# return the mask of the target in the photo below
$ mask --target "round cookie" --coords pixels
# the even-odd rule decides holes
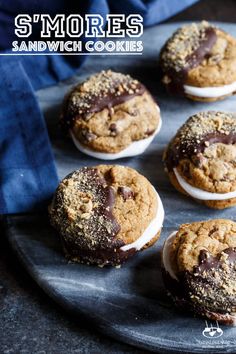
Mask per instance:
[[[107,70],[92,76],[84,82],[76,86],[65,99],[62,117],[62,122],[69,130],[75,144],[79,150],[91,156],[106,160],[111,160],[119,158],[138,155],[144,152],[161,128],[161,120],[159,107],[143,84],[127,75]]]
[[[221,112],[208,111],[198,113],[189,118],[170,142],[164,154],[164,163],[171,182],[177,190],[212,208],[221,209],[236,205],[236,120],[234,114]]]
[[[159,238],[164,217],[164,212],[161,200],[154,188],[146,178],[133,169],[121,166],[101,165],[94,167],[85,167],[78,170],[65,177],[59,185],[49,208],[49,214],[51,223],[58,232],[61,238],[66,256],[72,261],[100,265],[119,265],[138,251],[151,245]]]
[[[164,244],[162,254],[163,278],[165,285],[174,301],[177,306],[183,309],[187,309],[197,314],[222,323],[236,325],[236,223],[230,220],[218,219],[181,225],[178,231],[173,232],[167,239]]]
[[[222,30],[212,25],[205,21],[198,23],[194,23],[186,25],[178,29],[167,42],[163,48],[161,54],[160,62],[163,73],[163,82],[170,92],[184,95],[193,100],[207,102],[220,100],[236,92],[236,39],[231,36]]]

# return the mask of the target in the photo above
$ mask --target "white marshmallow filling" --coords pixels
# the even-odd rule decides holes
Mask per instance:
[[[164,244],[162,252],[162,260],[164,268],[166,271],[171,277],[172,278],[178,281],[178,278],[173,269],[170,259],[171,258],[170,256],[171,246],[174,239],[177,233],[177,231],[174,231],[168,236]]]
[[[142,154],[147,148],[151,143],[160,130],[162,125],[162,120],[160,115],[159,118],[159,122],[158,126],[155,131],[152,135],[144,139],[132,142],[128,147],[121,151],[117,153],[111,153],[97,152],[82,145],[75,136],[72,130],[70,130],[70,132],[72,139],[78,150],[79,150],[85,154],[99,159],[108,160],[113,160],[121,158],[136,156]],[[157,111],[160,112],[159,106],[155,106],[157,107]]]
[[[236,81],[232,83],[227,85],[212,87],[197,87],[186,85],[184,85],[184,89],[185,93],[196,97],[207,98],[216,98],[234,93],[236,90]]]
[[[138,251],[154,238],[161,229],[163,224],[164,218],[164,210],[162,202],[157,192],[155,191],[157,198],[158,205],[157,207],[157,211],[156,215],[145,230],[143,234],[135,241],[129,244],[125,245],[120,248],[120,250],[125,251],[127,251],[134,248],[137,252]]]
[[[201,200],[218,200],[216,201],[223,200],[227,200],[236,197],[236,191],[234,191],[226,193],[216,193],[208,192],[199,188],[193,186],[188,183],[178,172],[176,168],[173,169],[173,170],[178,182],[185,192],[192,197]]]

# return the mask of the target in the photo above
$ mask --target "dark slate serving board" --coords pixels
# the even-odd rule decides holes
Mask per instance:
[[[77,80],[81,80],[95,71],[106,68],[129,73],[144,82],[160,105],[163,121],[162,130],[148,149],[142,156],[120,160],[116,163],[132,166],[149,178],[158,191],[162,199],[166,213],[164,227],[160,241],[152,248],[139,254],[120,268],[100,268],[76,264],[68,264],[63,256],[58,238],[48,224],[47,215],[17,216],[7,218],[7,235],[13,247],[31,275],[45,291],[65,308],[81,315],[85,315],[101,331],[115,338],[139,347],[163,353],[183,352],[200,353],[236,353],[236,328],[223,326],[210,336],[208,330],[204,330],[206,325],[216,327],[216,323],[206,322],[202,319],[195,318],[174,308],[164,289],[160,272],[160,251],[165,237],[181,223],[220,217],[234,219],[235,208],[220,211],[212,210],[199,205],[176,192],[171,186],[164,172],[161,160],[163,149],[176,130],[191,114],[201,110],[217,110],[234,111],[236,99],[232,97],[224,101],[211,104],[196,103],[180,98],[168,97],[160,85],[156,68],[158,53],[163,43],[179,24],[157,26],[146,30],[143,37],[145,50],[143,56],[117,57],[90,57],[78,76],[56,86],[38,92],[38,97],[46,118],[58,169],[61,178],[76,168],[87,165],[94,165],[102,162],[79,153],[70,140],[63,137],[57,126],[60,104],[64,94]],[[222,28],[236,36],[236,25],[228,24],[220,24]]]

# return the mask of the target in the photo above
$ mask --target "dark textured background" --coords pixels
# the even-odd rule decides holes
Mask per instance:
[[[144,351],[137,350],[127,345],[116,342],[100,334],[87,323],[82,320],[70,316],[45,295],[42,291],[27,274],[16,258],[3,235],[1,235],[0,260],[0,354],[17,353],[28,354],[32,353],[43,354],[98,353],[144,353]],[[217,21],[236,22],[236,0],[203,0],[179,14],[173,17],[165,23],[186,20],[200,20],[204,19]],[[0,234],[5,234],[2,230]]]

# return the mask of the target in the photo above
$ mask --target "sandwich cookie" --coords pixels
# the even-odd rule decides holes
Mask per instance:
[[[234,114],[221,112],[208,111],[198,113],[188,119],[186,123],[180,128],[175,136],[169,144],[164,154],[164,163],[171,182],[177,190],[212,208],[223,209],[232,206],[236,204],[236,119]]]
[[[162,272],[165,285],[169,293],[177,306],[183,310],[189,310],[198,315],[227,324],[236,325],[236,223],[230,220],[217,219],[213,220],[181,225],[178,231],[173,232],[164,243],[162,255]]]
[[[84,153],[93,157],[106,160],[110,160],[142,154],[154,138],[161,128],[162,121],[160,115],[160,110],[153,98],[143,84],[127,75],[107,70],[92,76],[84,82],[76,86],[69,94],[65,100],[62,118],[62,122],[69,130],[71,136],[77,148]]]
[[[189,98],[198,101],[205,101],[207,102],[220,100],[236,92],[236,39],[222,30],[212,25],[205,21],[186,25],[177,30],[165,45],[162,51],[160,60],[163,73],[163,82],[170,92],[184,95]]]
[[[164,217],[164,209],[160,198],[154,188],[146,178],[133,169],[121,166],[100,165],[95,167],[85,167],[78,170],[65,177],[59,185],[49,208],[49,214],[51,223],[60,235],[67,258],[73,261],[103,266],[108,265],[119,265],[137,252],[154,244],[160,235]]]

